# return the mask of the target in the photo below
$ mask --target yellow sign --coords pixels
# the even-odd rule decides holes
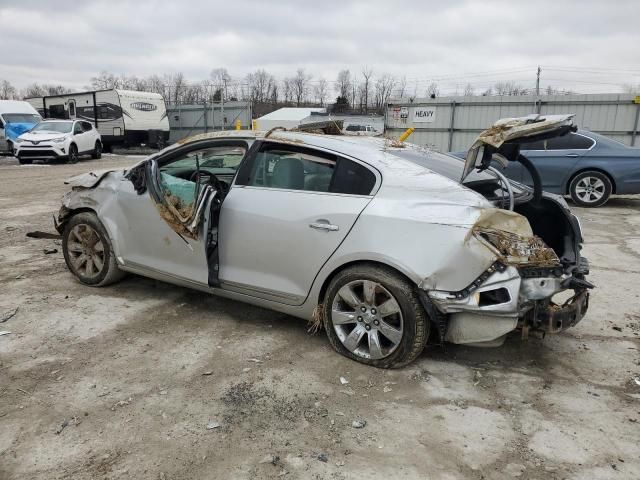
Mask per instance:
[[[640,96],[636,96],[634,100],[635,105],[636,104],[640,104]]]

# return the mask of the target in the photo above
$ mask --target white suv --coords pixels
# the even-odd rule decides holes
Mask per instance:
[[[30,164],[35,159],[55,160],[60,159],[66,160],[70,163],[76,163],[81,155],[89,154],[95,159],[101,158],[102,144],[100,135],[90,122],[78,120],[44,120],[29,131],[22,134],[15,140],[14,153],[21,164]]]

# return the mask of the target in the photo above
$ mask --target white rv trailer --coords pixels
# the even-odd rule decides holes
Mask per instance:
[[[169,126],[164,99],[160,94],[155,93],[115,89],[111,89],[41,97],[34,97],[25,99],[45,118],[66,119],[82,119],[92,123],[101,135],[103,144],[107,150],[114,145],[134,146],[142,144],[163,148],[169,137]]]

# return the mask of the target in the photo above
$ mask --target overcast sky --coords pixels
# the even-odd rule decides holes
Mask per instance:
[[[143,1],[0,0],[0,76],[20,88],[30,83],[60,83],[75,89],[88,85],[92,76],[104,70],[120,74],[143,76],[155,73],[183,72],[188,80],[205,80],[212,68],[225,67],[235,79],[261,67],[279,78],[293,74],[300,66],[317,78],[335,79],[338,70],[348,68],[357,73],[367,64],[376,74],[387,73],[407,77],[409,89],[417,85],[419,97],[434,79],[445,93],[470,81],[478,91],[497,81],[514,80],[530,89],[535,83],[535,67],[542,64],[542,85],[569,88],[580,93],[619,91],[623,83],[640,84],[640,5],[638,0],[593,0],[467,1],[461,0],[415,1],[284,0],[246,1],[179,0],[159,2]]]

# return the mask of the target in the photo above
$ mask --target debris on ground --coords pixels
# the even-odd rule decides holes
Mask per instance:
[[[218,422],[213,420],[210,420],[206,426],[207,430],[211,430],[222,427],[220,426],[222,425]]]
[[[356,429],[360,429],[365,427],[367,423],[365,420],[361,419],[357,419],[352,422],[352,427]]]
[[[53,247],[50,247],[43,249],[43,251],[46,254],[54,254],[58,252],[58,249]]]
[[[201,374],[204,376],[208,376],[213,374],[213,371],[206,371]]]
[[[116,411],[114,410],[118,407],[122,407],[130,404],[133,399],[131,398],[133,397],[129,397],[129,398],[125,400],[121,400],[115,403],[111,408],[112,411]]]
[[[65,419],[59,427],[55,430],[55,434],[58,435],[69,425],[69,420]]]
[[[349,381],[344,377],[340,377],[340,383],[343,385],[349,384]]]
[[[313,458],[315,458],[320,461],[326,463],[328,462],[328,455],[325,453],[315,453],[315,452],[311,454],[312,459]]]
[[[280,458],[277,455],[273,454],[269,454],[265,456],[259,461],[259,464],[269,464],[269,463],[275,466],[278,462]]]
[[[0,313],[0,323],[3,323],[7,321],[14,316],[15,316],[18,310],[18,307],[15,307],[15,308],[8,310],[4,312]]]
[[[640,386],[640,378],[636,377],[635,376],[634,381],[638,386]]]
[[[26,236],[30,238],[43,239],[51,239],[58,240],[62,238],[61,234],[39,231],[31,231],[33,232],[28,232],[27,231]]]
[[[391,392],[392,390],[392,388],[388,386],[384,386],[383,391],[385,393]]]
[[[11,334],[11,332],[9,331],[0,331],[0,336]]]
[[[250,358],[246,361],[257,363],[262,363],[262,360],[255,358]]]
[[[618,332],[622,332],[622,327],[617,326],[613,326],[612,329],[618,331]]]

